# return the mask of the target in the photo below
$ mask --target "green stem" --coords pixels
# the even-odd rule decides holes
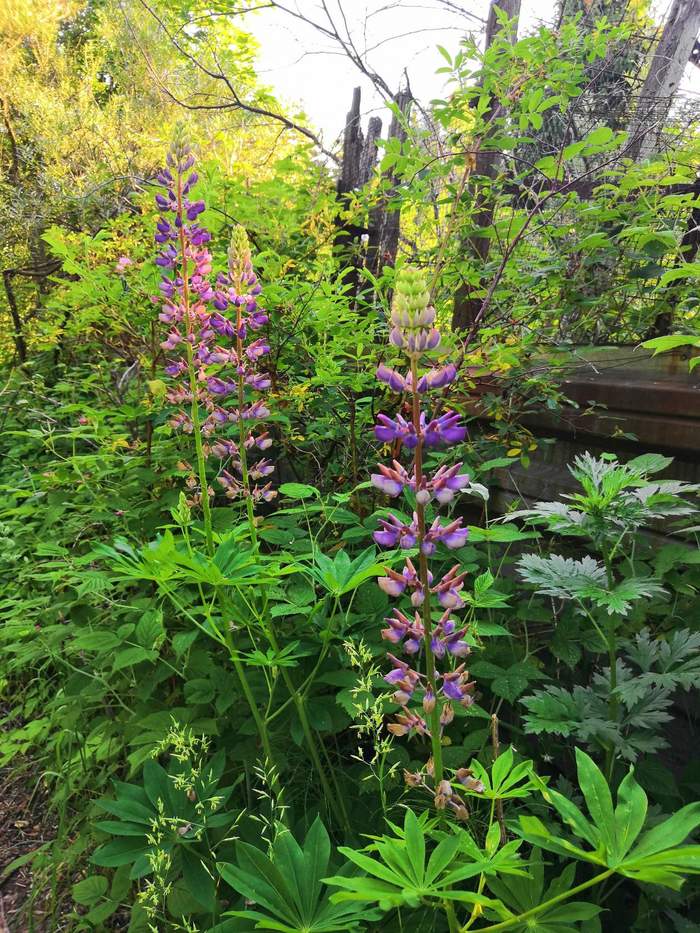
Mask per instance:
[[[499,931],[506,930],[518,925],[566,900],[603,881],[615,873],[613,869],[608,870],[577,886],[566,891],[523,913],[496,924],[480,928],[478,933],[495,933]]]
[[[454,906],[450,900],[443,901],[444,909],[448,924],[449,933],[460,933],[460,927],[455,912]]]
[[[224,618],[224,636],[231,660],[255,723],[261,742],[266,760],[274,769],[272,780],[272,787],[277,797],[278,802],[281,802],[283,790],[272,749],[266,724],[259,711],[243,665],[240,660],[231,633]],[[282,819],[286,824],[285,810],[281,808]]]
[[[616,628],[613,615],[608,620],[606,636],[610,674],[610,691],[608,703],[608,713],[611,723],[617,724],[618,720],[619,703],[615,692],[617,687],[617,651]],[[603,556],[606,570],[608,590],[612,590],[614,586],[614,579],[612,567],[612,555],[603,547]],[[606,772],[609,783],[611,781],[615,762],[615,747],[611,742],[606,754]]]
[[[198,480],[200,486],[206,547],[207,553],[209,557],[213,556],[214,552],[212,519],[205,459],[202,441],[197,394],[196,375],[194,369],[191,344],[187,343],[187,357],[192,397],[191,416],[195,445],[197,464]]]
[[[312,671],[296,689],[294,694],[293,694],[272,712],[267,717],[267,721],[271,722],[287,708],[291,704],[294,702],[294,696],[297,695],[305,699],[308,691],[315,679],[319,669],[328,652],[328,647],[324,646]]]
[[[281,671],[283,679],[293,701],[301,724],[308,750],[317,773],[325,796],[329,806],[339,821],[346,829],[350,829],[350,823],[343,798],[336,783],[335,792],[331,787],[319,755],[315,738],[307,714],[304,701],[298,692],[287,669],[282,666]],[[279,646],[274,631],[270,628],[268,632],[268,638],[275,654],[279,654]],[[333,775],[332,765],[328,761],[330,774]]]
[[[293,701],[299,718],[307,747],[329,807],[344,826],[349,829],[350,824],[344,801],[338,789],[331,766],[330,772],[336,785],[334,794],[319,755],[313,732],[309,722],[303,698],[298,693],[286,667],[280,667],[282,677]],[[256,555],[260,553],[250,483],[245,443],[247,435],[246,428],[243,418],[239,416],[239,458],[241,466],[241,477],[252,548]],[[280,654],[280,649],[272,623],[268,621],[266,627],[266,635],[275,654]],[[242,413],[245,401],[244,392],[244,376],[238,374],[238,395],[239,413]],[[243,358],[243,340],[237,336],[237,352],[239,361]],[[237,304],[237,335],[241,330],[241,307]],[[266,604],[264,585],[260,586],[264,604]]]
[[[435,787],[439,784],[443,777],[443,769],[440,718],[441,705],[438,700],[434,657],[432,649],[432,623],[430,605],[430,587],[427,560],[422,547],[426,534],[425,506],[417,501],[416,510],[418,522],[419,575],[423,596],[421,614],[424,630],[424,645],[427,681],[435,701],[429,716]],[[413,391],[412,404],[413,422],[416,434],[419,439],[414,452],[414,461],[416,490],[420,489],[423,476],[423,443],[420,422],[420,397],[416,387],[418,382],[417,355],[412,355],[410,359]]]
[[[475,903],[473,907],[469,918],[467,922],[462,928],[462,933],[469,931],[478,918],[481,916],[481,904]],[[488,826],[486,836],[493,825],[495,814],[495,798],[491,798]],[[478,895],[482,895],[486,882],[486,875],[482,872],[479,876],[479,880],[477,890]]]

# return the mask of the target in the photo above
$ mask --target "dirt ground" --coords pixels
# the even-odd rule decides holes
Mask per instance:
[[[50,818],[46,820],[46,809],[41,788],[35,788],[37,776],[28,769],[19,774],[0,769],[0,933],[23,933],[33,929],[36,933],[49,929],[46,925],[46,898],[37,898],[33,906],[33,924],[27,910],[32,892],[32,876],[31,865],[23,865],[8,874],[7,869],[15,860],[34,851],[52,838],[54,829]]]

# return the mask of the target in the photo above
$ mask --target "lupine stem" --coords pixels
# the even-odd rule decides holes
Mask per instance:
[[[456,915],[454,907],[451,901],[446,899],[444,902],[444,909],[448,924],[449,933],[460,933],[460,927]]]
[[[500,832],[500,844],[504,846],[507,840],[507,835],[504,814],[503,801],[500,797],[495,800],[495,811],[499,826]],[[498,716],[494,713],[491,717],[491,735],[494,764],[500,753],[500,745],[498,728],[499,724]]]
[[[280,669],[284,681],[299,717],[307,747],[329,806],[344,825],[349,828],[349,820],[341,793],[333,793],[318,753],[312,729],[308,719],[303,698],[299,694],[287,669],[283,665]],[[246,511],[253,551],[256,555],[260,552],[251,491],[245,444],[246,430],[243,418],[239,418],[239,456],[241,467],[241,483],[246,504]],[[239,362],[243,355],[243,345],[241,335],[241,307],[237,304],[236,311],[237,351]],[[268,619],[266,627],[266,635],[275,654],[280,654],[280,649],[272,623]],[[244,402],[244,375],[239,372],[237,380],[239,411],[243,412]],[[241,291],[240,283],[235,283]]]
[[[214,554],[213,533],[206,466],[201,435],[201,429],[196,375],[194,365],[191,341],[186,339],[187,366],[191,396],[191,416],[195,444],[205,535],[206,547],[209,558]],[[183,214],[182,175],[178,172],[177,193],[177,215],[180,221],[179,232],[181,271],[183,286],[183,308],[187,337],[192,334],[192,322],[190,312],[189,283],[185,233]]]
[[[435,783],[439,783],[443,776],[442,749],[440,727],[440,710],[435,673],[435,663],[432,648],[432,623],[430,605],[430,588],[427,559],[423,551],[423,542],[426,534],[425,507],[423,503],[416,502],[416,511],[418,522],[419,576],[423,594],[421,613],[424,629],[424,643],[427,681],[434,700],[434,706],[430,713],[430,727]],[[416,387],[418,382],[417,355],[413,353],[410,358],[413,390],[412,401],[413,423],[419,440],[415,449],[414,458],[416,489],[420,489],[423,476],[423,440],[420,428],[420,397]]]
[[[611,723],[616,724],[618,720],[618,713],[619,705],[616,693],[617,685],[617,643],[614,616],[608,620],[606,638],[610,672],[608,711]],[[611,556],[606,547],[603,547],[603,553],[608,589],[612,590],[614,586],[614,579]],[[609,782],[612,778],[615,761],[615,744],[611,742],[608,748],[606,756],[606,773]]]

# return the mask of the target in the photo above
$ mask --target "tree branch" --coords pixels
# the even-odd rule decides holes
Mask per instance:
[[[157,23],[179,53],[205,75],[224,84],[232,99],[232,103],[214,104],[189,104],[177,97],[158,79],[160,85],[168,96],[178,105],[189,110],[214,110],[239,109],[252,114],[269,118],[281,123],[285,128],[299,133],[309,139],[326,156],[337,163],[337,156],[325,148],[318,136],[306,127],[277,112],[243,101],[229,77],[223,72],[217,60],[218,71],[214,71],[186,49],[153,8],[144,0],[139,0],[141,5]],[[122,12],[128,23],[128,18],[122,6]],[[152,64],[149,60],[149,68],[154,72]],[[142,48],[142,54],[146,57]]]

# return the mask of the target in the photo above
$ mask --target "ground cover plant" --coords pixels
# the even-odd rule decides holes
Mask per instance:
[[[380,160],[361,187],[336,192],[332,156],[298,115],[286,111],[254,75],[254,43],[236,18],[245,6],[148,5],[60,4],[0,21],[3,54],[15,83],[0,81],[4,285],[0,489],[0,770],[6,790],[1,807],[0,917],[10,930],[247,931],[492,931],[687,933],[700,923],[700,774],[694,748],[700,668],[698,483],[665,452],[633,450],[633,436],[570,459],[567,491],[496,507],[492,493],[502,472],[542,469],[540,454],[559,442],[532,427],[536,412],[574,412],[561,379],[579,343],[630,342],[654,352],[697,347],[694,245],[697,139],[693,116],[670,109],[657,157],[631,157],[636,139],[617,110],[599,104],[627,91],[646,11],[597,9],[514,39],[506,13],[483,50],[469,40],[438,55],[450,94],[413,114],[393,103],[397,134],[380,141]],[[223,84],[239,103],[207,109]],[[396,244],[374,235],[400,218]]]

